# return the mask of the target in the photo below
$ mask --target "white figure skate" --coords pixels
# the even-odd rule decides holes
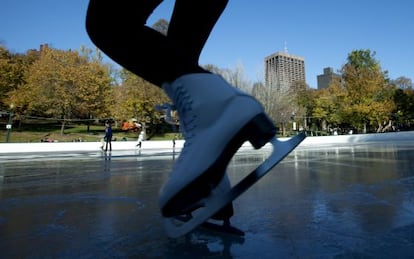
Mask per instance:
[[[224,192],[216,188],[222,180],[227,166],[234,154],[245,141],[249,141],[256,149],[260,148],[276,135],[276,128],[264,112],[262,105],[251,96],[231,86],[219,75],[207,74],[191,74],[182,76],[170,84],[163,84],[164,90],[171,99],[179,114],[181,129],[185,138],[185,143],[180,155],[167,181],[161,189],[159,200],[162,215],[166,218],[167,222],[179,215],[192,214],[192,219],[182,225],[186,227],[170,231],[167,225],[167,232],[169,236],[173,237],[185,234],[210,217],[228,203],[216,205],[213,212],[209,205],[209,200]],[[284,153],[280,160],[291,151],[283,148]]]

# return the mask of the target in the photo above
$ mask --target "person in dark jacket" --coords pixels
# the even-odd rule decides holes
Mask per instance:
[[[110,122],[106,122],[105,125],[105,135],[104,139],[105,143],[105,151],[108,151],[108,145],[109,147],[109,151],[113,150],[112,149],[112,143],[111,143],[113,135],[112,130],[111,124]]]

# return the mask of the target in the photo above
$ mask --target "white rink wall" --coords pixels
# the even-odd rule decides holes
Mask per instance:
[[[404,132],[398,132],[382,133],[360,134],[347,135],[329,136],[323,136],[307,137],[301,144],[301,146],[305,146],[314,145],[316,146],[321,145],[344,144],[361,144],[373,142],[401,141],[414,142],[414,131],[408,131]]]
[[[100,151],[102,144],[99,140],[99,142],[49,142],[29,143],[0,143],[0,154],[22,153],[43,152],[69,152],[92,151]],[[142,141],[142,149],[173,149],[173,144],[172,140],[170,141]],[[112,151],[126,150],[130,150],[139,149],[136,145],[138,141],[112,141]],[[175,149],[181,149],[185,141],[180,140],[176,140]]]
[[[414,131],[407,132],[396,132],[390,133],[368,134],[341,135],[335,136],[322,136],[308,137],[299,145],[305,147],[344,144],[361,144],[371,142],[398,141],[409,141],[414,142]],[[43,152],[70,152],[93,151],[97,151],[101,150],[101,142],[53,142],[51,143],[43,142],[37,143],[0,143],[0,154],[24,153]],[[141,150],[150,149],[173,149],[173,142],[172,141],[143,141]],[[112,151],[123,150],[132,150],[137,149],[136,145],[138,141],[112,141]],[[182,140],[176,140],[175,146],[175,150],[178,151],[183,147],[184,141]],[[245,143],[242,148],[244,149],[248,149],[252,148],[249,143]],[[286,138],[280,138],[281,141],[288,139]]]

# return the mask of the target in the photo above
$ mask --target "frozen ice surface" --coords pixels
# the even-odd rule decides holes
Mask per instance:
[[[337,258],[412,258],[414,251],[414,140],[407,141],[344,145],[300,146],[255,185],[234,202],[235,216],[231,219],[234,225],[246,231],[244,239],[197,231],[179,239],[168,239],[164,232],[157,202],[159,189],[165,180],[178,154],[163,150],[146,155],[145,151],[115,151],[109,156],[96,152],[2,155],[0,161],[0,258],[7,258],[215,258]],[[237,154],[229,166],[228,172],[233,183],[240,179],[266,158],[270,150],[258,151],[245,150]]]

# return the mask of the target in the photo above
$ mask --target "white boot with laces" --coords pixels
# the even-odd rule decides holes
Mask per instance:
[[[245,141],[249,141],[257,149],[267,143],[276,133],[276,129],[271,120],[267,117],[261,104],[251,96],[229,85],[221,76],[207,73],[183,75],[173,82],[163,85],[163,89],[171,99],[178,112],[181,127],[185,140],[184,146],[166,182],[160,192],[159,203],[163,217],[173,217],[181,214],[188,213],[197,208],[199,201],[210,194],[213,189],[223,180],[228,163],[234,154]]]

